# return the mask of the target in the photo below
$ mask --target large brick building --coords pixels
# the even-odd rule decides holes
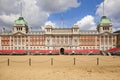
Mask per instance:
[[[117,44],[116,42],[117,46],[116,44],[117,48],[120,48],[120,30],[116,31],[113,33],[117,33]]]
[[[24,19],[23,17],[19,17],[14,23],[14,25],[12,31],[6,31],[5,27],[0,34],[0,50],[61,50],[59,49],[75,50],[92,49],[107,50],[111,48],[113,48],[117,46],[117,42],[118,33],[113,33],[112,30],[112,23],[106,16],[102,16],[101,19],[96,27],[96,30],[82,30],[77,26],[79,25],[74,25],[70,28],[54,28],[50,25],[46,25],[44,30],[41,29],[37,31],[32,31],[31,28],[28,27],[27,23]]]

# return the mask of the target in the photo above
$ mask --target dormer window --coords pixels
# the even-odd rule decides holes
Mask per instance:
[[[108,26],[104,26],[103,29],[104,30],[109,30],[109,27]]]
[[[17,27],[17,31],[22,31],[22,27]]]
[[[50,29],[47,29],[47,32],[50,32]]]
[[[77,32],[77,29],[75,29],[75,32]]]
[[[74,41],[77,42],[76,38]]]

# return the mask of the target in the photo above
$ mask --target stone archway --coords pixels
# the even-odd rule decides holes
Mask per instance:
[[[64,48],[60,48],[60,54],[64,54]]]

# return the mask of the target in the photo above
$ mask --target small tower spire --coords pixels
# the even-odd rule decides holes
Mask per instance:
[[[63,15],[61,15],[61,28],[64,28],[64,22]]]
[[[103,17],[105,15],[104,10],[104,1],[106,0],[103,0]]]
[[[22,0],[20,4],[21,10],[21,18],[22,16],[22,6],[23,8],[22,4]]]

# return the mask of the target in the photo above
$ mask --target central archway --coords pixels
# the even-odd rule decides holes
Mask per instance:
[[[60,48],[60,54],[64,54],[64,48]]]

